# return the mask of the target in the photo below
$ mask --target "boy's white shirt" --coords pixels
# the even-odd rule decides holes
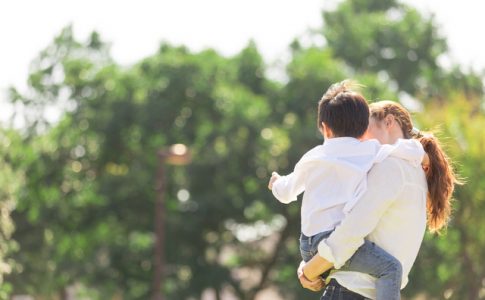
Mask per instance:
[[[358,139],[347,137],[337,138],[327,139],[323,145],[316,146],[305,154],[295,166],[294,170],[291,174],[281,177],[273,183],[272,191],[274,196],[282,203],[289,203],[296,200],[298,195],[304,192],[301,211],[301,227],[302,233],[308,236],[312,236],[318,233],[334,229],[354,206],[367,189],[367,173],[374,164],[382,161],[389,156],[400,158],[408,161],[414,165],[420,165],[425,154],[421,144],[417,141],[412,139],[405,140],[401,139],[393,145],[382,145],[376,140],[359,141]]]

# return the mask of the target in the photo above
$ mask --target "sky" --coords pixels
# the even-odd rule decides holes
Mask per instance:
[[[195,52],[205,48],[214,48],[224,55],[234,55],[247,45],[249,40],[253,39],[269,65],[284,60],[288,46],[295,37],[307,37],[310,29],[322,27],[321,11],[335,6],[336,0],[145,0],[132,1],[122,0],[85,0],[81,1],[65,0],[16,0],[14,1],[0,1],[0,121],[8,114],[8,108],[5,103],[7,87],[14,85],[22,91],[26,88],[26,82],[29,71],[29,64],[53,39],[65,26],[72,24],[76,39],[86,39],[93,30],[98,31],[104,41],[111,43],[111,54],[117,62],[124,65],[129,65],[157,51],[160,42],[165,41],[175,45],[184,45]],[[450,49],[450,60],[479,71],[485,70],[485,39],[480,37],[485,26],[485,18],[483,14],[485,1],[469,0],[404,0],[404,2],[413,5],[426,14],[434,14],[443,36],[447,38]]]

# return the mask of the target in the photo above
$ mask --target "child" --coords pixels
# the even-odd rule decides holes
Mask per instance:
[[[273,172],[269,185],[275,197],[282,203],[289,203],[296,200],[298,195],[304,191],[301,212],[301,226],[300,249],[302,258],[306,262],[318,253],[318,243],[328,237],[366,190],[367,173],[374,163],[381,161],[390,154],[420,164],[424,154],[422,146],[414,140],[401,140],[394,145],[380,145],[377,140],[363,140],[369,121],[369,107],[364,97],[350,89],[351,83],[345,81],[331,86],[318,103],[318,127],[325,139],[324,144],[316,147],[307,152],[296,165],[293,172],[285,177]],[[373,243],[366,241],[342,269],[369,274],[377,278],[377,300],[400,299],[400,292],[402,272],[401,262]]]

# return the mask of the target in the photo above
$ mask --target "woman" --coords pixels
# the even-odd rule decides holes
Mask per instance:
[[[350,259],[355,251],[363,244],[364,238],[376,243],[400,261],[403,268],[401,289],[407,284],[407,277],[416,257],[425,231],[426,221],[430,232],[438,232],[447,225],[451,210],[451,197],[457,180],[448,158],[441,148],[437,139],[431,134],[421,133],[414,129],[410,115],[403,107],[393,101],[381,101],[370,105],[371,114],[368,132],[368,137],[377,139],[383,144],[393,144],[399,139],[417,138],[428,155],[423,164],[423,168],[413,166],[408,162],[394,158],[389,158],[375,165],[368,174],[368,190],[349,214],[329,237],[319,244],[319,254],[299,269],[299,279],[303,286],[312,290],[318,290],[324,285],[320,279],[310,280],[334,266],[337,270]],[[376,280],[365,274],[353,272],[337,271],[330,276],[331,280],[327,286],[321,299],[356,299],[375,298]]]

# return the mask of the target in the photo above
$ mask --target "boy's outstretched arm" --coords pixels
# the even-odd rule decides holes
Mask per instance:
[[[296,167],[294,171],[290,174],[285,176],[281,176],[277,173],[273,172],[268,185],[276,199],[281,202],[286,204],[297,200],[297,196],[302,193],[305,189],[304,184],[304,179],[303,172]]]

